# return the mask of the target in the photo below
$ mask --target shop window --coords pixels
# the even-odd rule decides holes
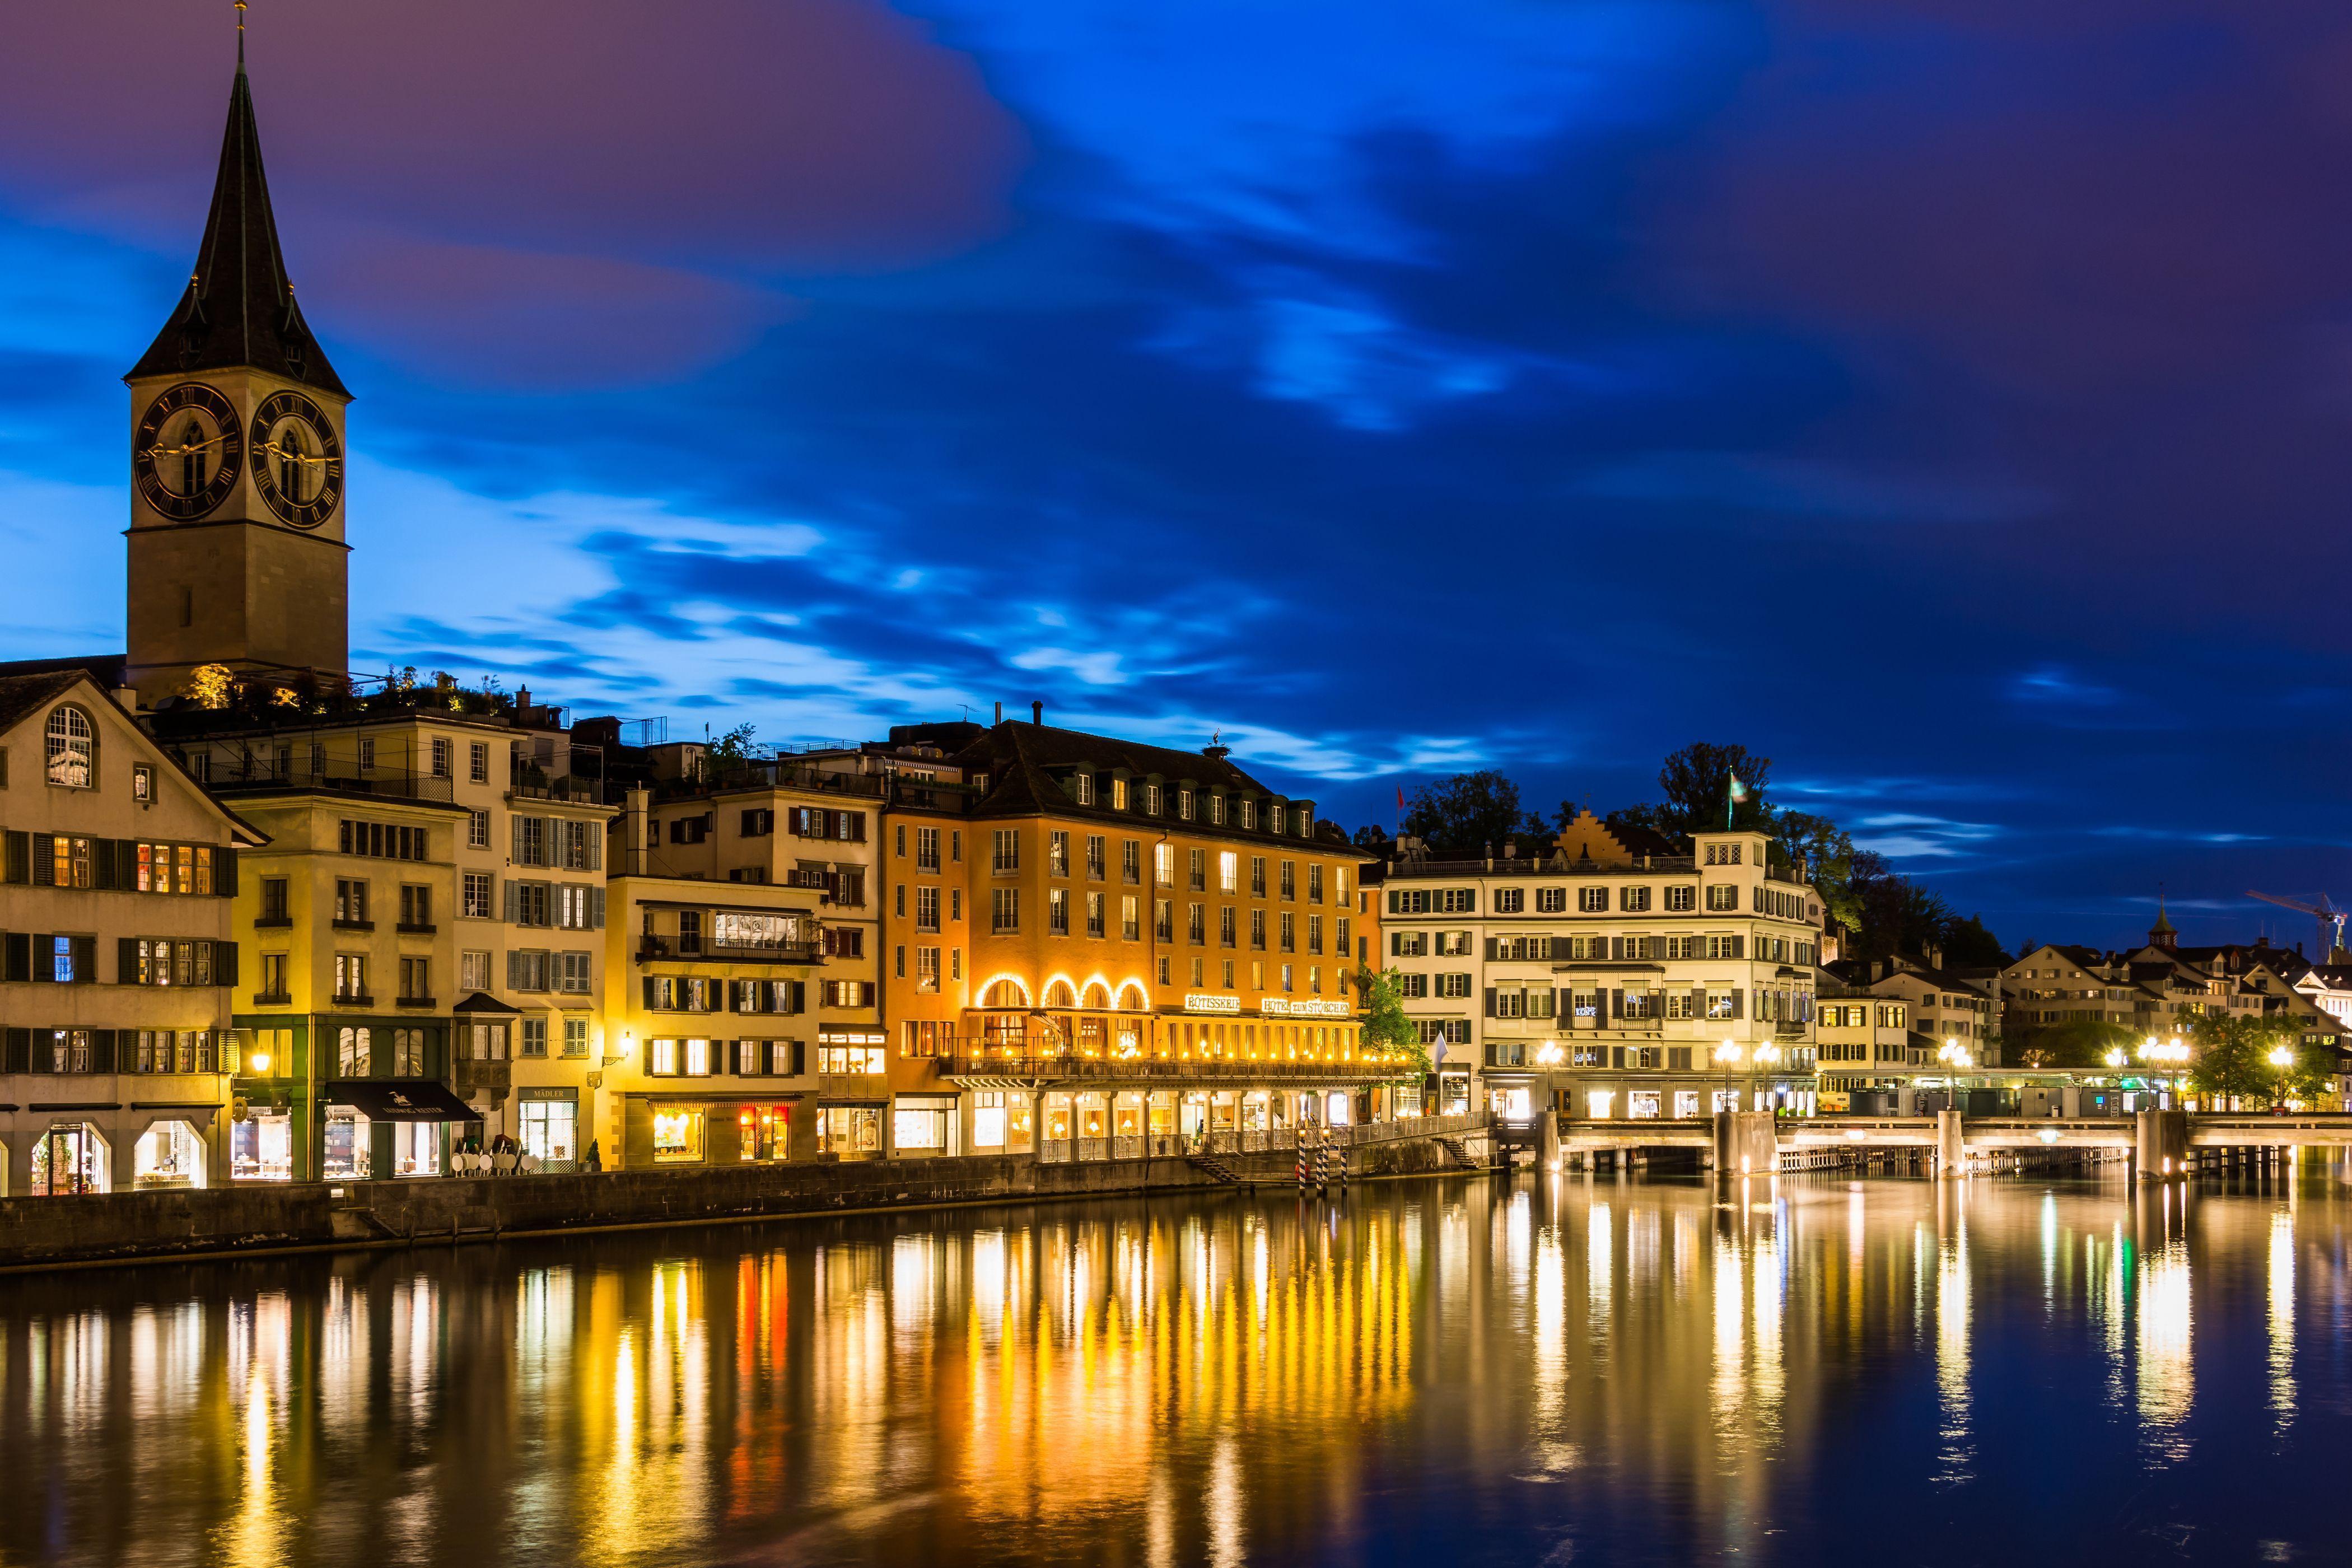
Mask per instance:
[[[656,1163],[700,1162],[704,1157],[704,1111],[695,1108],[656,1108],[653,1113],[653,1157]]]

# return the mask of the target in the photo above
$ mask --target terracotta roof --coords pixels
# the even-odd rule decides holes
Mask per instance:
[[[249,83],[241,58],[234,82],[214,197],[189,283],[173,316],[125,379],[247,366],[348,399],[348,394],[301,314],[287,273],[267,185]]]

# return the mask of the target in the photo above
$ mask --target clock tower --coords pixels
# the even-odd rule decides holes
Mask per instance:
[[[269,201],[241,39],[215,194],[191,279],[173,315],[129,374],[131,431],[126,678],[147,705],[180,692],[195,667],[220,663],[241,676],[344,679],[348,660],[348,558],[344,506],[344,411],[351,398],[302,316],[287,273]]]

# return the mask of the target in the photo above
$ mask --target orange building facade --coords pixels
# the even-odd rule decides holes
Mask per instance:
[[[1366,1050],[1357,1001],[1358,951],[1370,952],[1359,897],[1363,857],[1328,827],[1318,833],[1312,802],[1279,796],[1234,765],[1221,746],[1189,753],[1016,721],[994,725],[915,726],[892,735],[940,744],[961,784],[898,780],[885,821],[882,964],[894,1125],[929,1139],[931,1115],[950,1114],[946,1152],[1034,1152],[1041,1160],[1142,1157],[1207,1148],[1244,1152],[1289,1146],[1299,1129],[1384,1117],[1402,1065]]]

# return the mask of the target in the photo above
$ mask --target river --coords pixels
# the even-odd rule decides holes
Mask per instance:
[[[1333,1202],[1221,1195],[707,1227],[486,1246],[49,1275],[0,1281],[0,1563],[136,1564],[1293,1563],[2347,1562],[2346,1495],[2352,1447],[2346,1170],[2307,1162],[2295,1179],[2132,1193],[2122,1178],[1917,1180],[1789,1177],[1721,1195],[1702,1182],[1589,1176],[1432,1179],[1362,1185]]]

